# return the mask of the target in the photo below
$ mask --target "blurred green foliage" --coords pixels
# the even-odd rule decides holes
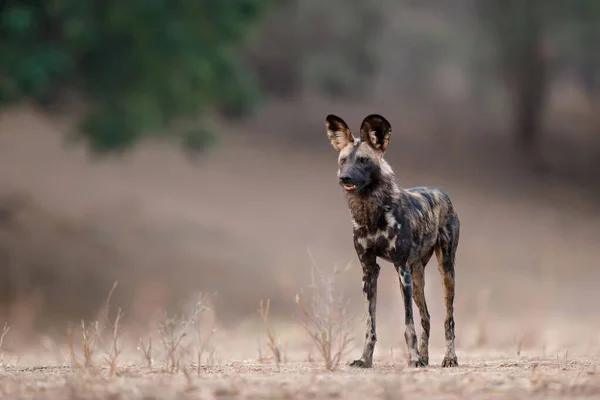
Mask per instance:
[[[257,100],[259,91],[240,54],[240,48],[270,2],[259,0],[4,0],[0,17],[0,105],[7,105],[30,99],[42,105],[52,105],[66,93],[75,93],[84,99],[87,111],[78,130],[79,137],[86,139],[91,149],[99,152],[128,149],[145,136],[163,134],[174,136],[189,148],[201,149],[211,139],[204,130],[194,128],[176,129],[179,122],[198,119],[207,110],[214,109],[237,115],[247,113]]]

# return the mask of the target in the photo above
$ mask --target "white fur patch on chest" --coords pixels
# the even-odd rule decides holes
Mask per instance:
[[[387,231],[386,231],[379,230],[374,233],[369,233],[365,236],[358,237],[357,239],[358,243],[362,245],[363,247],[368,248],[374,246],[377,241],[381,238],[386,239],[384,240],[388,241],[388,235]]]
[[[368,232],[366,235],[357,238],[358,243],[365,248],[369,248],[375,246],[376,243],[382,239],[387,243],[387,250],[389,251],[395,249],[397,236],[396,232],[400,225],[393,216],[393,214],[388,212],[384,215],[387,223],[387,229],[383,230],[378,230],[373,233]],[[360,227],[353,219],[352,223],[354,228],[357,229]]]

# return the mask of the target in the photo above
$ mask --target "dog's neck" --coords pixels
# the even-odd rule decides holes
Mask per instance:
[[[390,207],[393,202],[398,200],[403,190],[395,183],[395,177],[393,172],[386,163],[387,168],[382,168],[381,173],[376,182],[364,193],[347,193],[347,197],[348,205],[355,227],[366,227],[368,231],[373,231],[377,229],[380,220],[385,217],[386,212],[389,211]]]

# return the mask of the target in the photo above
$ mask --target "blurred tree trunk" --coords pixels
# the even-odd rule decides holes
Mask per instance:
[[[599,72],[600,68],[600,55],[597,50],[600,42],[600,30],[595,25],[583,34],[581,57],[577,65],[578,76],[582,86],[591,104],[595,106],[598,101],[598,97],[600,88],[600,76]]]
[[[542,117],[547,88],[547,68],[542,51],[540,27],[532,27],[529,35],[525,37],[518,55],[505,68],[507,84],[511,85],[513,110],[513,128],[519,150],[525,155],[532,157],[537,150],[542,129]]]
[[[498,71],[508,87],[513,114],[512,128],[518,150],[526,157],[536,157],[542,130],[542,118],[547,89],[547,63],[543,52],[544,25],[543,0],[489,0],[479,2],[478,6],[484,27],[490,31],[492,41],[498,56]]]

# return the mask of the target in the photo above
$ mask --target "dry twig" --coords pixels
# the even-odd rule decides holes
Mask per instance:
[[[313,264],[311,270],[312,281],[310,295],[299,294],[295,297],[301,313],[301,324],[317,348],[325,364],[325,369],[334,370],[339,366],[341,358],[345,355],[352,340],[351,335],[354,320],[346,314],[347,301],[340,295],[336,295],[334,289],[335,278],[349,269],[350,265],[341,271],[335,266],[332,271],[327,272],[319,269],[309,251]]]
[[[179,316],[169,317],[166,312],[163,321],[159,323],[159,333],[166,352],[167,369],[171,374],[180,370],[181,357],[185,354],[186,346],[182,346],[182,341],[187,335],[187,330],[191,323],[196,320],[198,314],[209,309],[203,303],[204,297],[201,295],[195,304],[189,316]]]
[[[119,307],[112,329],[112,345],[110,349],[105,357],[105,360],[109,367],[109,372],[112,376],[116,371],[118,358],[122,351],[120,344],[119,346],[120,332],[119,321],[124,315]]]
[[[152,347],[152,338],[148,336],[148,343],[146,344],[143,339],[141,339],[139,344],[137,347],[138,350],[142,352],[148,368],[152,370],[153,366]]]
[[[266,344],[268,348],[271,352],[276,363],[280,364],[282,360],[282,352],[280,348],[278,340],[269,323],[270,299],[268,299],[265,303],[262,299],[260,302],[258,311],[260,315],[263,322],[267,338]]]

